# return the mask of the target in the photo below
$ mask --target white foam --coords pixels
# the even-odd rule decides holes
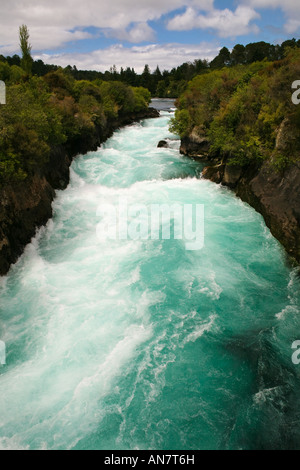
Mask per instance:
[[[299,309],[296,306],[292,305],[288,305],[280,312],[275,315],[275,316],[278,320],[282,320],[291,315],[299,315],[300,313]]]
[[[282,394],[283,390],[281,386],[277,386],[272,388],[264,389],[258,392],[253,396],[253,400],[256,405],[262,405],[269,401],[271,401],[275,400],[278,395]]]
[[[190,342],[194,342],[198,339],[202,337],[205,333],[211,331],[215,323],[216,318],[217,320],[217,316],[214,314],[209,317],[209,322],[206,322],[200,325],[201,326],[196,326],[193,332],[187,335],[188,336],[184,339],[183,344],[186,344]]]
[[[10,438],[6,437],[0,437],[0,449],[1,451],[5,451],[18,450],[18,451],[29,450],[29,445],[25,446],[20,443],[20,440],[14,437]]]

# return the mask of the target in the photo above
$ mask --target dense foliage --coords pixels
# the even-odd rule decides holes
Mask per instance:
[[[122,68],[118,71],[116,66],[112,66],[109,71],[102,72],[96,71],[79,70],[74,66],[69,66],[64,70],[76,80],[85,80],[92,81],[96,80],[107,81],[118,81],[134,87],[145,87],[150,91],[152,96],[164,98],[176,98],[182,94],[186,87],[188,81],[192,80],[196,76],[200,74],[206,73],[211,70],[220,69],[224,67],[248,64],[265,59],[272,61],[282,60],[285,56],[285,50],[289,47],[300,47],[300,40],[291,39],[284,42],[280,45],[272,45],[263,41],[246,45],[237,44],[231,52],[225,47],[221,49],[217,57],[211,61],[197,59],[192,62],[187,62],[171,70],[165,70],[161,71],[158,65],[152,72],[147,64],[141,74],[137,74],[133,67]],[[33,74],[41,77],[52,71],[56,71],[59,67],[52,65],[46,64],[41,60],[35,60],[31,65]],[[11,66],[20,66],[26,56],[26,52],[22,59],[17,55],[10,57],[5,57],[0,55],[0,62],[6,62]]]
[[[298,159],[300,155],[300,106],[295,106],[292,102],[292,83],[300,77],[300,50],[296,48],[291,48],[284,59],[272,62],[265,60],[246,65],[227,66],[196,77],[190,81],[186,90],[178,100],[176,116],[172,124],[172,130],[182,137],[188,136],[192,131],[209,138],[211,145],[210,150],[211,156],[229,157],[231,162],[244,165],[254,161],[259,163],[270,157],[276,166],[281,167],[293,159]]]
[[[151,97],[149,91],[143,88],[134,88],[118,81],[106,82],[100,80],[92,81],[82,80],[76,81],[68,72],[61,69],[51,71],[42,77],[30,76],[24,69],[17,65],[10,65],[6,62],[0,62],[0,80],[6,81],[7,105],[0,106],[0,184],[10,181],[25,179],[27,175],[41,169],[46,162],[53,147],[62,144],[67,145],[76,139],[89,138],[95,131],[104,132],[109,122],[133,112],[138,112],[148,107]]]

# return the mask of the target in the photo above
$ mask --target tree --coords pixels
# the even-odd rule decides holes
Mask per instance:
[[[148,64],[146,64],[144,68],[143,75],[147,76],[148,77],[151,73],[150,68]]]
[[[129,67],[127,67],[123,74],[122,81],[132,86],[135,86],[137,81],[137,75],[134,69]]]
[[[11,66],[14,65],[20,66],[21,62],[21,60],[19,56],[15,54],[13,57],[9,57],[9,55],[6,59],[7,63]]]
[[[162,74],[158,65],[157,66],[157,67],[153,73],[153,75],[159,79],[163,78],[162,77]]]
[[[150,67],[147,63],[144,68],[143,72],[141,76],[140,85],[143,87],[147,88],[153,93],[155,92],[155,88],[154,90],[152,86],[153,81],[152,79]]]
[[[233,48],[231,55],[231,64],[233,65],[244,64],[246,60],[245,47],[244,45],[238,44]]]
[[[209,65],[207,60],[198,60],[200,59],[193,61],[193,64],[195,71],[196,74],[199,74],[207,70]]]
[[[228,48],[224,47],[220,50],[220,51],[218,56],[212,61],[210,65],[211,69],[217,69],[222,68],[229,65],[231,60],[231,56],[229,51]]]
[[[273,49],[276,47],[263,41],[260,42],[248,44],[245,49],[245,53],[246,61],[249,64],[255,62],[264,60],[265,58],[269,59],[272,57],[273,53]]]
[[[19,29],[20,48],[21,48],[22,53],[21,66],[25,72],[29,75],[33,74],[32,73],[33,60],[31,56],[31,50],[32,48],[29,42],[29,31],[26,25],[22,25]]]

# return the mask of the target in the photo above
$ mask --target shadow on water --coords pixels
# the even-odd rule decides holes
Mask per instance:
[[[300,377],[293,365],[284,359],[274,343],[274,330],[249,331],[247,334],[230,339],[225,346],[226,351],[240,359],[242,363],[247,363],[252,372],[253,379],[252,388],[249,392],[248,403],[238,410],[232,427],[232,431],[228,437],[226,444],[227,448],[235,448],[254,450],[300,450],[300,398],[297,392],[300,388]]]

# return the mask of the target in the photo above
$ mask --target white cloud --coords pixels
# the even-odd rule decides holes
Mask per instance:
[[[108,37],[112,37],[122,41],[127,41],[132,43],[151,42],[155,41],[156,35],[154,30],[145,22],[135,24],[131,29],[119,29],[121,30],[112,29],[104,31],[104,34]]]
[[[143,46],[135,46],[128,48],[121,45],[117,45],[104,49],[94,51],[88,54],[60,54],[50,55],[44,54],[34,57],[37,59],[41,59],[46,63],[50,63],[63,66],[74,65],[79,69],[86,70],[97,70],[103,72],[115,64],[119,68],[134,67],[137,73],[141,73],[143,71],[145,64],[149,65],[152,71],[158,66],[162,70],[166,69],[169,70],[180,65],[185,62],[192,62],[196,59],[205,59],[212,60],[218,53],[220,48],[217,44],[204,42],[197,45],[167,44],[161,45],[155,44]]]
[[[296,0],[243,0],[242,1],[241,3],[245,4],[250,5],[255,8],[280,8],[284,11],[291,15],[296,13],[300,13],[300,3]]]
[[[238,6],[234,12],[226,8],[223,10],[214,9],[210,11],[205,15],[190,7],[182,14],[176,16],[168,22],[167,26],[169,30],[185,31],[195,29],[210,29],[215,30],[220,37],[235,37],[251,33],[257,33],[259,30],[257,26],[251,23],[254,19],[259,19],[260,15],[252,8],[244,6]]]
[[[0,53],[5,54],[19,53],[18,27],[23,24],[29,26],[31,43],[35,54],[47,51],[60,50],[70,42],[75,43],[83,39],[107,37],[136,44],[156,42],[156,32],[148,22],[162,19],[165,14],[176,16],[167,22],[168,30],[181,31],[196,29],[212,32],[223,38],[231,38],[259,31],[255,22],[259,17],[259,10],[265,8],[281,8],[286,19],[285,31],[292,35],[300,28],[300,0],[236,0],[237,8],[233,11],[228,8],[222,10],[214,7],[215,0],[84,0],[1,0],[0,25]],[[85,59],[84,55],[49,55],[50,60],[54,57],[65,63],[87,63],[87,68],[96,68],[100,64],[102,69],[115,63],[119,66],[130,65],[141,67],[141,63],[156,61],[165,69],[197,57],[213,57],[217,51],[214,45],[214,54],[210,54],[210,49],[197,51],[197,46],[183,46],[185,52],[181,53],[179,45],[169,45],[163,46],[154,45],[143,54],[144,49],[124,48],[117,46],[93,52]],[[176,15],[176,10],[184,8],[184,12]]]
[[[300,16],[299,14],[299,19],[294,19],[290,18],[285,25],[285,31],[289,34],[293,34],[299,32],[300,32]]]
[[[163,15],[181,7],[184,5],[197,7],[207,11],[213,7],[213,0],[138,0],[114,0],[110,1],[104,0],[7,0],[1,0],[0,31],[0,46],[6,52],[18,51],[18,29],[21,24],[26,24],[29,28],[34,50],[50,49],[63,46],[67,42],[79,38],[85,28],[93,27],[110,31],[110,35],[120,39],[121,32],[131,42],[139,42],[153,38],[153,31],[147,23],[152,20],[157,20]]]
[[[285,31],[290,34],[299,33],[300,31],[300,4],[299,0],[241,0],[243,4],[249,5],[252,7],[257,9],[272,8],[272,9],[277,8],[281,9],[286,19],[286,22],[284,26]]]
[[[58,48],[69,42],[92,38],[91,34],[82,30],[70,31],[53,26],[49,26],[46,28],[34,27],[30,28],[30,43],[34,46],[33,49],[41,50],[46,49],[53,49]],[[13,37],[9,39],[12,35],[11,28],[6,28],[10,31],[7,32],[7,39],[5,43],[0,44],[0,53],[4,54],[19,53],[18,38],[18,27],[17,27]],[[1,28],[1,37],[5,36],[5,28]],[[38,49],[36,46],[38,43]]]

